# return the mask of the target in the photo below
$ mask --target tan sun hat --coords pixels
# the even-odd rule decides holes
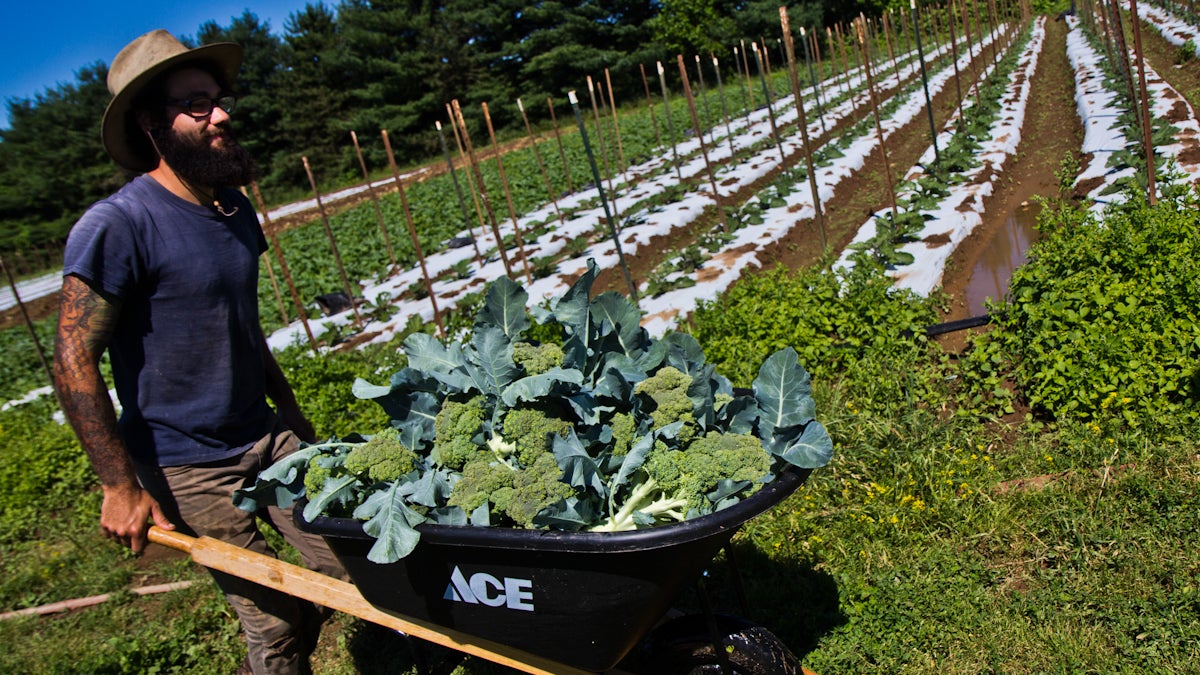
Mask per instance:
[[[106,109],[102,122],[102,143],[108,154],[120,165],[133,171],[144,172],[151,170],[157,165],[157,155],[131,113],[131,106],[144,87],[157,76],[175,67],[191,63],[213,65],[224,79],[223,84],[230,86],[236,81],[244,52],[240,45],[228,42],[211,44],[189,49],[166,30],[158,29],[145,34],[130,43],[117,54],[109,70],[107,81],[108,88],[113,97]]]

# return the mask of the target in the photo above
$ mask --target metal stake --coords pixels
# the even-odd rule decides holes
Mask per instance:
[[[634,283],[622,250],[616,226],[605,197],[603,185],[587,134],[585,125],[579,109],[577,98],[574,89],[568,93],[569,101],[574,112],[586,155],[590,165],[605,215],[609,225],[610,232],[626,282],[630,290],[630,296],[636,306],[638,302],[637,288]]]

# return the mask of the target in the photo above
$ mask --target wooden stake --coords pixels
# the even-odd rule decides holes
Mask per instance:
[[[772,134],[774,138],[781,157],[781,162],[786,163],[786,158],[777,126],[770,92],[761,56],[761,52],[756,42],[751,44],[754,52],[765,97]]]
[[[653,102],[649,89],[648,82],[643,64],[639,63],[639,67],[644,87],[653,129],[656,140],[656,147],[662,147],[662,141],[655,114]]]
[[[561,225],[564,222],[562,214],[557,203],[557,198],[553,189],[543,160],[537,145],[537,140],[534,134],[527,114],[519,97],[516,102],[523,119],[527,134],[547,190],[550,199]]]
[[[821,239],[822,251],[826,250],[828,246],[816,173],[816,167],[813,161],[799,79],[796,69],[793,36],[790,29],[789,19],[786,6],[781,6],[779,10],[782,32],[785,46],[789,77],[794,94],[797,108],[811,194],[813,201],[815,218]]]
[[[863,53],[865,73],[872,102],[876,128],[883,160],[883,166],[888,187],[893,223],[897,222],[898,212],[895,190],[890,164],[883,135],[879,110],[879,103],[869,65],[865,53],[866,47],[865,43],[864,28],[860,22],[855,24],[860,49]]]
[[[681,76],[685,97],[700,146],[708,174],[714,202],[722,228],[727,233],[729,232],[715,179],[715,174],[708,156],[707,148],[700,127],[700,122],[694,101],[686,68],[682,54],[677,54],[677,61]]]
[[[747,116],[750,112],[755,106],[753,92],[754,87],[748,61],[748,54],[745,45],[744,38],[741,42],[741,50],[744,70],[746,78],[746,88],[748,99]]]
[[[1147,86],[1145,74],[1146,68],[1141,41],[1137,0],[1130,0],[1131,23],[1134,36],[1136,61],[1138,65],[1139,83],[1141,98],[1141,114],[1143,121],[1144,148],[1147,167],[1147,178],[1148,202],[1152,207],[1157,202],[1155,181],[1156,175],[1155,155],[1152,140],[1152,119],[1149,111]]]
[[[496,242],[500,258],[508,276],[512,277],[512,269],[506,253],[505,245],[499,231],[496,217],[485,187],[479,163],[474,152],[458,100],[454,99],[451,103],[454,115],[454,119],[462,138],[477,187],[478,194],[487,215],[487,219]]]
[[[815,99],[817,103],[817,110],[823,136],[828,134],[820,98],[820,92],[819,83],[813,71],[809,45],[805,28],[801,26],[801,32],[805,55],[805,63],[809,74],[810,80],[813,84]],[[790,35],[790,29],[785,26],[785,37],[784,41],[786,53],[785,57],[789,65],[789,69],[795,69],[794,37]],[[804,117],[802,97],[800,90],[796,87],[795,94],[797,107],[800,113],[800,117],[803,133],[807,134]],[[793,87],[798,83],[798,77]],[[780,10],[786,10],[785,6]],[[786,12],[782,15],[786,18]],[[808,152],[806,141],[806,153]]]
[[[694,57],[698,75],[700,98],[704,111],[704,119],[703,124],[705,128],[710,129],[711,142],[716,143],[716,124],[712,122],[712,118],[709,106],[707,92],[706,84],[703,77],[701,61],[699,55],[695,55]]]
[[[281,291],[269,256],[264,255],[263,259],[274,295],[277,302],[277,309],[279,310],[282,323],[286,327],[290,322],[290,318],[287,312]]]
[[[916,45],[921,66],[921,76],[933,147],[935,154],[935,163],[940,165],[940,154],[937,139],[938,134],[934,118],[932,102],[929,90],[925,64],[919,30],[916,30]],[[910,8],[913,14],[914,28],[918,26],[918,18],[919,14],[916,5],[916,0],[910,0]]]
[[[669,97],[668,90],[665,79],[665,71],[661,61],[656,62],[664,102],[664,106],[667,122],[667,126],[677,178],[682,183],[682,178],[673,125],[669,104]]]
[[[483,101],[481,105],[489,136],[492,145],[501,182],[510,216],[514,229],[514,233],[526,275],[527,283],[532,284],[533,278],[523,239],[522,232],[512,199],[509,183],[508,183],[502,160],[502,154],[496,138],[487,103]]]
[[[475,176],[473,170],[475,168],[467,154],[454,112],[454,107],[447,102],[446,108],[455,138],[460,160],[468,169],[466,173],[467,179],[467,187],[471,194],[481,233],[486,233],[488,229],[488,220],[483,208],[478,191],[475,187]],[[503,249],[503,244],[495,233],[495,228],[492,228],[494,243],[498,251]],[[485,262],[477,257],[477,261],[481,268]]]
[[[569,167],[556,116],[553,103],[551,98],[547,96],[547,102],[557,144],[569,193],[574,191]]]
[[[730,117],[725,97],[723,83],[718,59],[715,55],[710,53],[718,86],[719,95],[723,117],[726,125],[728,142],[732,159],[736,153],[731,128]]]
[[[479,238],[475,234],[470,215],[467,209],[452,157],[450,153],[441,122],[435,120],[435,124],[439,137],[440,143],[449,171],[466,228],[471,240],[477,266],[482,268],[484,261],[478,244]]]
[[[888,20],[889,10],[882,13],[882,21],[886,47],[889,60],[893,67],[894,74],[897,80],[897,87],[901,82],[899,72],[899,64],[892,46],[890,22]]]
[[[616,108],[616,104],[609,69],[605,67],[604,71],[608,94],[608,103],[612,114],[614,134],[616,138],[618,151],[618,156],[621,162],[623,177],[628,185],[628,178],[627,174],[628,166],[623,150],[623,145],[620,130],[619,121]]]
[[[400,173],[397,166],[387,130],[381,130],[381,134],[390,167],[401,203],[413,248],[418,260],[427,294],[430,300],[433,312],[434,320],[440,336],[445,337],[446,333],[441,316],[421,245],[419,241]]]
[[[37,334],[34,323],[21,297],[13,274],[4,260],[3,256],[0,256],[0,267],[3,271],[10,287],[13,297],[25,324],[39,361],[57,398],[58,392],[56,381]],[[61,399],[58,400],[61,408]]]
[[[270,242],[270,247],[274,250],[276,258],[289,289],[300,320],[302,324],[314,355],[318,354],[317,344],[308,321],[308,316],[293,279],[287,266],[283,251],[272,226],[267,209],[259,188],[256,182],[251,182],[250,186],[258,207],[259,212],[263,217],[264,230]],[[285,324],[291,322],[285,320]]]
[[[604,138],[603,130],[595,93],[595,85],[590,75],[586,79],[592,108],[597,140],[599,145],[600,153],[604,166],[604,173],[608,180],[608,187],[610,194],[612,191],[612,173],[608,159],[607,147]]]
[[[385,223],[381,209],[378,202],[357,136],[356,132],[352,129],[351,134],[354,147],[364,178],[367,191],[377,216],[378,225],[384,241],[387,252],[393,266],[397,266],[397,261]]]
[[[958,64],[957,41],[954,25],[955,21],[954,6],[954,0],[950,0],[950,4],[947,7],[949,14],[947,23],[949,28],[950,42],[956,90],[956,97],[960,129],[965,120],[963,109],[963,97],[960,80],[960,76]]]
[[[303,156],[302,161],[320,213],[322,221],[344,288],[350,302],[356,324],[361,331],[363,323],[357,307],[356,297],[346,273],[335,238],[330,225],[327,213],[325,209],[307,157]]]

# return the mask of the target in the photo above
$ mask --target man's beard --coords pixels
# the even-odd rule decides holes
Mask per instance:
[[[257,179],[261,174],[258,164],[244,147],[239,144],[229,129],[222,128],[223,142],[221,147],[212,146],[207,136],[190,139],[182,138],[172,128],[155,138],[157,147],[164,160],[176,174],[191,184],[211,188],[244,186]]]

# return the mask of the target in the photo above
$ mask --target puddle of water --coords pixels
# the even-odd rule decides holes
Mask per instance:
[[[1040,236],[1035,227],[1040,205],[1031,203],[1019,208],[1009,216],[1004,224],[976,262],[967,285],[966,298],[971,316],[983,314],[986,310],[985,303],[987,299],[998,300],[1006,295],[1013,270],[1025,262],[1027,249]]]

